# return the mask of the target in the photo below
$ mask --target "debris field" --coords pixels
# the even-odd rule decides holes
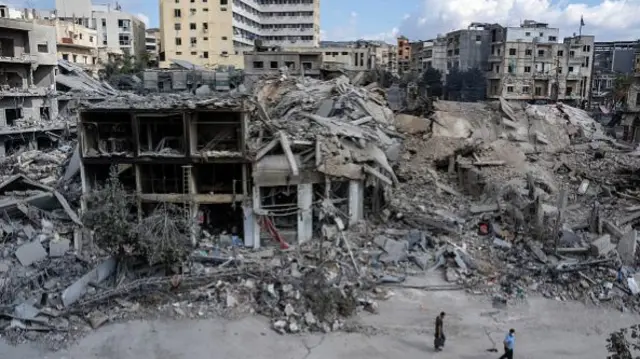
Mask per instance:
[[[323,178],[319,201],[312,201],[308,213],[315,219],[309,236],[297,241],[277,230],[284,222],[273,219],[270,234],[258,245],[235,239],[235,233],[200,230],[191,244],[188,259],[177,265],[150,265],[140,258],[111,254],[94,241],[81,213],[82,194],[78,144],[72,139],[47,152],[22,151],[1,159],[0,218],[0,335],[15,343],[31,339],[58,348],[107,322],[161,316],[198,318],[260,314],[271,318],[273,329],[283,334],[313,331],[357,330],[348,319],[361,310],[377,313],[379,301],[387,299],[395,286],[402,286],[405,278],[439,270],[450,285],[418,288],[429,291],[460,290],[492,297],[497,307],[538,294],[558,300],[576,300],[637,311],[639,288],[636,222],[640,221],[639,153],[631,146],[608,137],[587,112],[565,105],[520,105],[505,101],[476,103],[432,101],[411,112],[387,103],[386,92],[374,83],[364,86],[354,85],[346,75],[328,81],[283,77],[261,79],[252,95],[235,93],[226,98],[203,99],[169,96],[162,100],[120,94],[109,100],[134,108],[144,101],[147,107],[161,100],[164,107],[241,103],[250,107],[246,143],[253,162],[259,164],[279,147],[288,178]],[[363,181],[362,207],[348,203],[349,181]],[[291,209],[261,208],[263,217],[276,218]],[[220,152],[210,151],[207,156],[220,156]],[[294,217],[307,215],[294,210]]]

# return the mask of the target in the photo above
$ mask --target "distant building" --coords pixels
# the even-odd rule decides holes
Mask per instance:
[[[397,54],[398,72],[402,73],[410,70],[411,66],[411,45],[408,39],[403,36],[397,37]]]
[[[244,65],[243,51],[252,48],[255,40],[261,40],[265,46],[318,47],[320,33],[319,0],[238,0],[192,1],[160,0],[160,22],[161,38],[163,49],[161,55],[161,67],[169,67],[171,59],[185,60],[203,66],[231,65],[239,68]]]
[[[287,68],[287,72],[293,76],[298,76],[302,75],[312,77],[319,77],[323,63],[322,53],[315,51],[306,52],[288,51],[253,51],[244,53],[244,68],[245,76],[250,80],[266,74],[279,74],[281,68]]]
[[[145,43],[147,53],[149,56],[149,60],[152,65],[157,66],[159,63],[159,56],[161,44],[160,37],[160,32],[159,28],[151,28],[146,30],[146,34]]]
[[[616,77],[633,73],[634,67],[634,60],[636,48],[640,43],[637,41],[617,41],[613,42],[595,42],[594,47],[593,73],[591,105],[596,107],[600,105],[611,106],[613,88]]]
[[[441,72],[443,76],[443,82],[451,69],[456,68],[461,71],[466,71],[475,68],[485,71],[489,69],[489,63],[488,61],[491,48],[491,33],[492,29],[501,27],[495,24],[473,23],[466,29],[458,30],[450,32],[443,36],[439,36],[435,39],[422,42],[423,43],[421,52],[417,56],[419,61],[414,65],[419,69],[435,68]]]
[[[559,28],[550,28],[547,24],[527,20],[519,27],[495,28],[491,30],[491,44],[489,56],[490,69],[487,75],[488,83],[487,92],[489,99],[502,97],[509,100],[523,100],[527,101],[540,100],[561,100],[581,104],[589,99],[591,86],[591,74],[593,63],[594,37],[584,35],[564,39],[564,42],[559,42]]]
[[[119,5],[98,5],[92,4],[91,0],[56,0],[55,18],[73,22],[97,31],[99,52],[102,61],[108,61],[110,57],[126,54],[138,57],[146,53],[145,24],[137,17],[123,11]]]
[[[317,52],[322,54],[322,63],[325,68],[338,68],[351,71],[364,71],[376,69],[382,69],[397,74],[397,64],[396,59],[395,46],[378,41],[357,40],[359,41],[322,41],[319,48],[293,47],[288,47],[282,48],[286,51],[309,52]]]
[[[99,64],[98,51],[97,41],[98,43],[97,31],[75,23],[58,20],[52,20],[56,28],[57,42],[57,52],[58,58],[71,62],[79,66],[88,72],[93,74],[97,72]]]

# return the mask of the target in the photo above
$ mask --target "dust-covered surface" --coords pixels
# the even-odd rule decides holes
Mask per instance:
[[[300,347],[299,337],[261,341],[277,334],[319,333],[326,356],[341,356],[346,338],[363,339],[362,334],[374,334],[385,346],[364,341],[379,352],[363,351],[371,356],[389,356],[407,347],[398,340],[417,340],[410,357],[427,350],[433,317],[444,307],[451,315],[451,346],[461,337],[466,341],[449,355],[473,357],[486,348],[485,322],[496,323],[489,334],[500,337],[507,326],[519,326],[535,340],[521,339],[524,353],[537,341],[549,341],[547,356],[562,357],[604,350],[604,341],[586,350],[552,336],[564,331],[577,340],[589,335],[605,335],[598,321],[570,330],[567,325],[577,314],[561,320],[562,306],[576,300],[601,309],[597,320],[606,320],[606,330],[615,326],[619,310],[631,317],[638,305],[636,234],[633,224],[640,219],[640,197],[637,192],[639,159],[631,147],[604,136],[598,124],[581,110],[562,105],[518,106],[506,103],[424,103],[427,113],[403,113],[397,121],[380,88],[355,86],[345,76],[328,81],[285,78],[264,80],[254,95],[227,95],[208,99],[182,95],[154,96],[120,95],[90,108],[97,110],[215,109],[242,110],[249,114],[249,157],[265,156],[275,148],[284,154],[290,178],[295,171],[321,174],[324,181],[335,182],[334,191],[312,205],[314,229],[312,238],[303,244],[265,241],[261,249],[245,248],[227,233],[200,235],[184,263],[150,263],[143,258],[107,252],[88,241],[86,225],[78,215],[78,171],[72,143],[51,153],[23,152],[3,160],[13,175],[0,189],[6,215],[2,220],[0,331],[13,345],[33,341],[53,349],[84,350],[105,358],[132,355],[113,348],[121,344],[139,355],[153,343],[157,357],[179,355],[164,333],[171,330],[186,341],[204,337],[191,330],[204,330],[207,347],[227,334],[215,336],[225,326],[235,326],[269,348],[289,353],[290,357],[319,355],[312,345]],[[340,182],[362,181],[365,191],[364,216],[354,224],[345,197],[339,198]],[[508,309],[518,320],[499,315],[494,320],[475,312],[494,306]],[[239,322],[194,321],[214,317],[247,317]],[[534,318],[533,313],[546,311],[557,314],[552,319]],[[180,320],[173,324],[145,320],[168,317]],[[438,276],[445,281],[421,282],[425,276]],[[519,307],[530,298],[531,312]],[[427,315],[420,315],[420,305],[427,305]],[[99,338],[115,345],[97,345]],[[203,348],[193,344],[194,357]],[[223,349],[234,340],[218,342]],[[477,295],[472,299],[462,295],[463,291]],[[549,305],[539,295],[557,302]],[[335,330],[351,333],[334,336]]]
[[[291,336],[283,336],[271,330],[269,321],[255,315],[238,319],[173,319],[169,312],[167,317],[154,320],[136,320],[104,326],[75,343],[65,350],[53,353],[30,343],[14,346],[0,345],[3,354],[15,359],[33,359],[45,357],[53,359],[82,359],[92,357],[107,359],[131,359],[143,356],[161,358],[207,357],[213,351],[228,358],[266,358],[278,356],[295,359],[337,357],[370,358],[385,358],[397,356],[417,358],[434,355],[432,346],[435,318],[441,310],[447,312],[444,329],[447,339],[445,349],[436,355],[440,358],[494,358],[502,354],[488,351],[495,348],[501,351],[501,343],[508,328],[515,328],[517,337],[515,354],[520,358],[533,359],[542,357],[563,358],[589,358],[598,359],[606,357],[605,339],[610,331],[634,323],[639,319],[636,315],[598,308],[578,303],[567,303],[531,297],[525,302],[502,309],[495,308],[485,298],[458,292],[428,292],[417,289],[390,288],[392,294],[389,299],[380,302],[380,314],[361,313],[350,323],[351,327],[358,327],[360,332],[306,334]],[[409,284],[417,286],[442,284],[440,279],[429,276],[421,280],[414,280]]]

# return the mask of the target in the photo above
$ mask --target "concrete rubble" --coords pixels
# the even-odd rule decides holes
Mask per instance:
[[[118,94],[109,100],[149,108],[169,108],[185,101],[230,103],[250,102],[248,146],[257,165],[279,156],[287,170],[286,181],[323,175],[325,198],[309,205],[317,221],[309,240],[272,243],[247,248],[226,233],[216,237],[203,231],[188,262],[170,276],[164,268],[131,266],[129,271],[120,270],[116,259],[87,244],[78,213],[76,148],[73,143],[49,153],[30,151],[2,159],[5,170],[0,187],[2,246],[0,262],[0,331],[15,342],[33,338],[57,347],[108,322],[158,315],[197,318],[219,315],[263,314],[269,317],[275,332],[290,333],[352,329],[347,318],[360,311],[378,312],[378,302],[389,297],[391,288],[404,285],[406,277],[441,272],[449,285],[415,288],[425,290],[463,290],[492,297],[498,307],[537,293],[559,300],[580,300],[632,310],[639,310],[637,235],[633,225],[640,221],[640,159],[633,156],[633,148],[605,136],[599,125],[583,111],[564,105],[515,105],[502,101],[495,103],[461,103],[442,101],[422,105],[429,113],[395,113],[388,107],[385,92],[375,86],[357,87],[344,76],[328,81],[282,77],[261,80],[254,95],[238,94],[226,99],[189,99],[189,95],[148,96],[143,103],[138,95]],[[367,192],[361,209],[345,203],[338,195],[342,181],[363,181],[363,190],[351,185],[345,192]]]

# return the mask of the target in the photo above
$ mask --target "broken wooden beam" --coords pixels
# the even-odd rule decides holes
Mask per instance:
[[[294,155],[291,149],[289,140],[287,136],[284,131],[278,131],[279,136],[281,145],[287,159],[289,163],[292,174],[295,178],[299,175],[299,171],[297,163]]]

